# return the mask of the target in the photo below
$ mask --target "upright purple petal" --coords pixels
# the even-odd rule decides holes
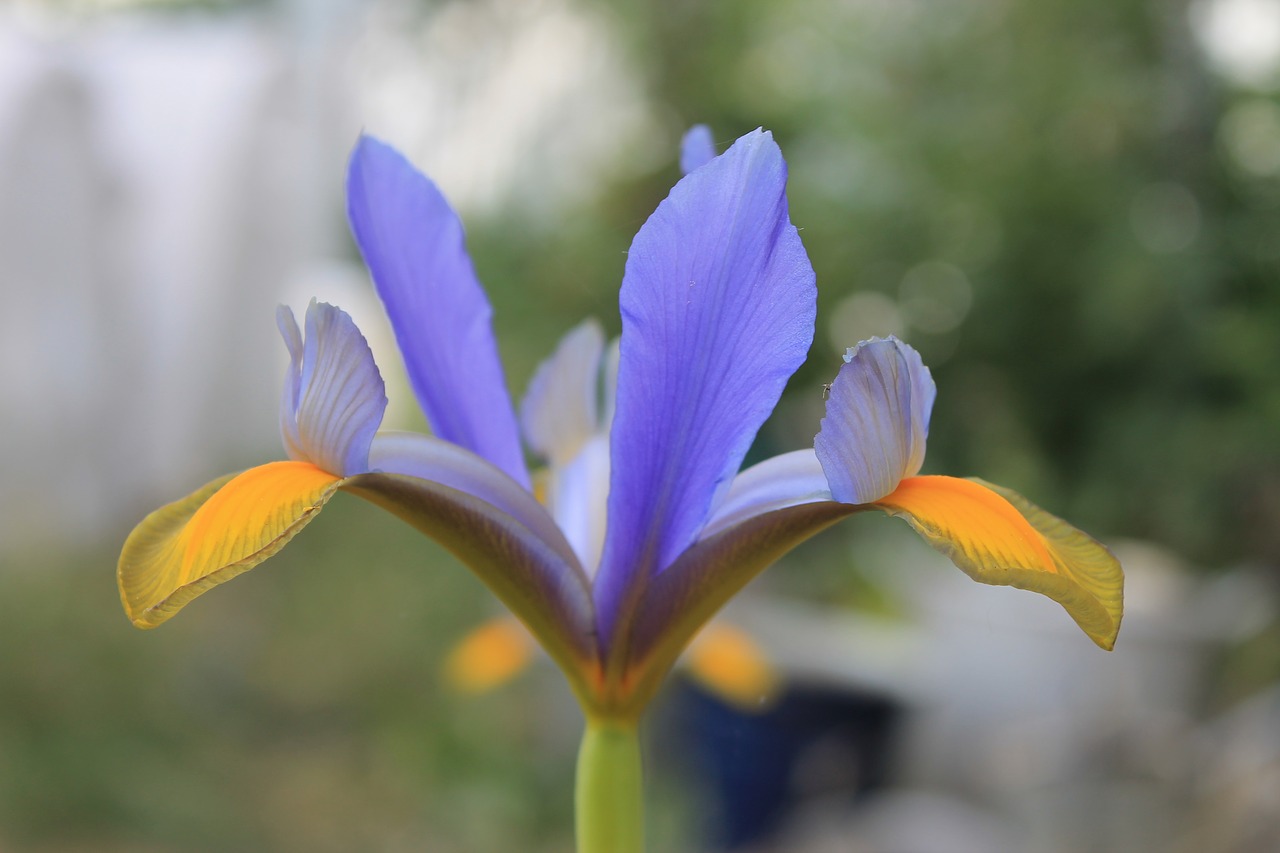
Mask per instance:
[[[775,405],[789,377],[804,360],[814,332],[816,293],[813,270],[787,211],[785,163],[770,134],[759,130],[742,137],[725,153],[682,179],[640,230],[629,252],[620,299],[623,324],[615,417],[612,430],[612,476],[608,507],[609,527],[595,594],[604,641],[634,602],[638,582],[662,570],[696,539],[718,494],[729,485],[755,435]]]
[[[290,458],[310,462],[333,475],[350,476],[367,471],[371,443],[388,404],[383,382],[367,342],[347,314],[333,306],[312,300],[305,315],[306,336],[301,335],[291,310],[283,305],[277,310],[277,322],[292,359],[286,374],[280,416],[282,435]]]
[[[710,128],[704,124],[693,125],[685,134],[681,143],[680,164],[681,172],[686,175],[710,161],[716,156],[713,137]]]
[[[491,328],[491,309],[465,249],[462,224],[436,186],[393,148],[368,136],[362,136],[351,156],[347,186],[349,223],[389,316],[415,393],[436,435],[488,459],[522,485],[529,484],[514,413]]]
[[[875,501],[893,492],[901,480],[918,473],[923,463],[930,415],[936,391],[932,378],[915,349],[893,337],[866,341],[847,351],[845,362],[831,386],[827,406],[814,447],[836,500],[860,505]]]

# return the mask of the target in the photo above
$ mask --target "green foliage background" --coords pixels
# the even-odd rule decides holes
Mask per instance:
[[[1207,567],[1280,557],[1280,342],[1278,177],[1247,172],[1222,145],[1223,117],[1240,102],[1275,103],[1271,92],[1233,89],[1212,76],[1192,40],[1183,3],[1118,2],[846,3],[829,0],[718,3],[614,3],[619,28],[668,118],[669,139],[618,140],[629,147],[673,146],[685,125],[709,122],[722,145],[754,126],[772,128],[790,162],[792,212],[820,278],[819,330],[811,359],[792,384],[791,399],[810,397],[836,371],[838,353],[857,340],[830,341],[827,326],[843,298],[872,291],[900,301],[905,274],[922,264],[944,264],[962,272],[971,287],[971,305],[959,327],[938,332],[910,324],[899,332],[922,351],[940,386],[926,470],[973,473],[1022,489],[1098,536],[1143,536],[1166,544]],[[538,233],[522,244],[518,222],[473,226],[475,253],[489,287],[520,308],[496,313],[509,342],[590,311],[615,324],[619,257],[634,230],[676,177],[673,163],[657,175],[611,187],[602,203],[553,235]],[[769,436],[801,447],[801,427],[779,434]]]

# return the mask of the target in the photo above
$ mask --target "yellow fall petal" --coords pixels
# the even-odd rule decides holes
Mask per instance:
[[[712,623],[702,631],[686,653],[685,666],[688,673],[697,681],[717,696],[744,710],[764,710],[776,698],[779,686],[779,678],[763,651],[747,633],[735,627],[721,623]]]
[[[904,479],[893,493],[875,503],[888,513],[902,517],[937,550],[947,555],[956,565],[980,583],[1012,586],[1041,593],[1058,602],[1097,645],[1108,650],[1113,648],[1123,613],[1123,571],[1111,552],[1086,534],[1029,502],[1016,492],[979,481],[940,476],[923,476]]]
[[[191,495],[151,513],[131,533],[123,547],[118,566],[118,583],[126,613],[136,627],[151,628],[161,624],[199,594],[253,567],[272,556],[303,528],[336,491],[342,479],[306,462],[284,461],[271,463],[214,481]]]
[[[503,616],[489,620],[467,634],[451,651],[445,660],[444,675],[450,686],[462,693],[481,694],[496,688],[507,682],[524,670],[532,659],[535,648],[535,641],[529,632],[515,619]]]

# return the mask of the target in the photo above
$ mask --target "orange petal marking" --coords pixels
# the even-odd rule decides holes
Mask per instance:
[[[134,529],[123,547],[118,567],[119,588],[126,613],[137,627],[148,628],[161,624],[197,595],[253,567],[274,554],[302,529],[335,492],[342,479],[305,462],[286,461],[270,463],[211,483],[190,496],[153,512]]]
[[[474,694],[485,693],[509,681],[522,671],[532,659],[536,643],[529,632],[515,619],[508,617],[498,617],[484,623],[470,632],[452,649],[445,662],[444,673],[447,683],[460,692]]]
[[[902,517],[933,546],[979,583],[1007,585],[1039,592],[1057,601],[1096,644],[1105,649],[1113,648],[1123,612],[1123,574],[1119,564],[1107,549],[1087,535],[1012,491],[979,481],[940,476],[907,477],[892,494],[875,503],[887,512]]]
[[[762,650],[747,633],[733,626],[718,622],[709,625],[700,633],[686,653],[685,665],[689,674],[710,691],[734,705],[745,710],[765,710],[776,696],[779,686],[778,676]]]
[[[914,525],[942,535],[971,559],[979,559],[983,565],[1024,568],[1057,574],[1057,567],[1042,538],[1010,503],[995,492],[969,480],[942,476],[920,476],[904,479],[895,491],[876,503],[888,509],[898,509],[915,517]]]

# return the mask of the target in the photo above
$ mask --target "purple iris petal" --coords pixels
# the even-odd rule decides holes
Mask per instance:
[[[894,491],[903,478],[916,475],[923,464],[929,420],[936,391],[930,374],[915,349],[892,337],[866,341],[849,350],[830,391],[826,412],[813,447],[829,481],[833,498],[844,503],[862,504],[876,501]]]
[[[290,458],[307,461],[334,475],[350,476],[367,471],[371,443],[387,406],[384,384],[367,343],[349,316],[333,306],[312,300],[305,315],[306,336],[301,335],[291,310],[283,305],[277,310],[277,323],[292,358],[286,374],[280,415],[281,431]]]
[[[770,134],[759,130],[742,137],[724,154],[682,179],[640,230],[630,249],[620,296],[623,329],[611,452],[612,474],[608,506],[609,528],[595,592],[603,638],[608,638],[622,610],[633,605],[638,581],[662,570],[696,539],[719,493],[729,485],[757,431],[775,405],[788,378],[802,362],[812,341],[816,306],[815,276],[795,227],[789,221],[785,192],[786,166]]]
[[[716,156],[713,137],[710,128],[704,124],[693,125],[685,134],[681,143],[680,164],[681,172],[686,175],[710,161]]]
[[[436,435],[488,459],[526,488],[529,483],[514,413],[490,324],[491,310],[466,251],[461,223],[437,187],[393,148],[371,137],[362,136],[351,156],[347,186],[349,223],[389,316],[415,393]]]

